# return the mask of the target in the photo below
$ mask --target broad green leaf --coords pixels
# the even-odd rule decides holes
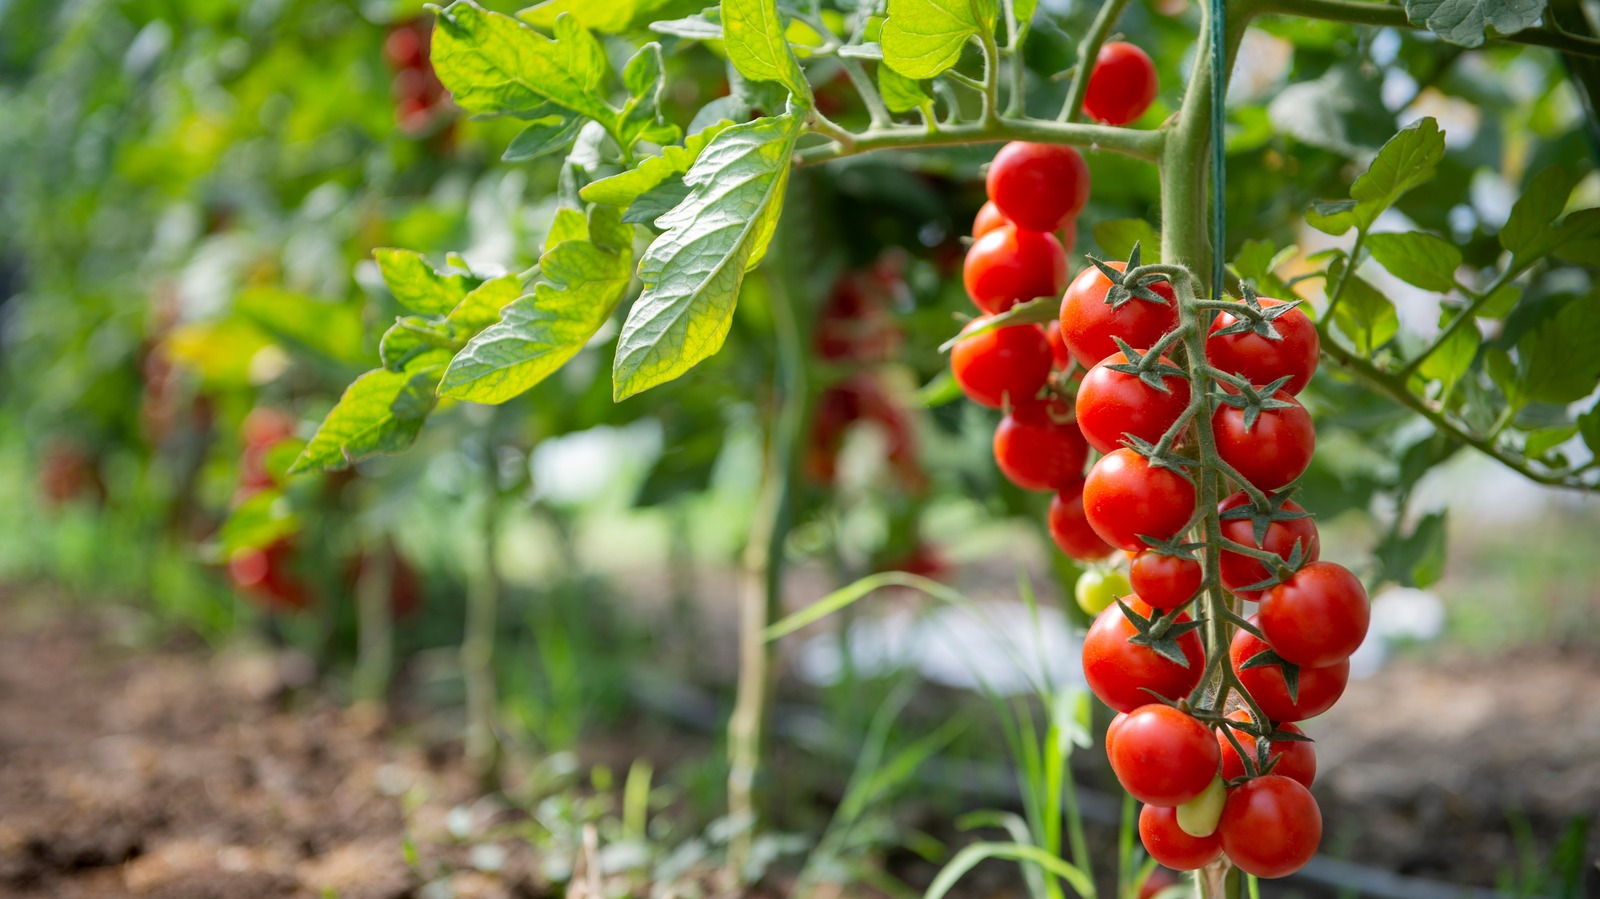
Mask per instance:
[[[1369,71],[1351,64],[1334,65],[1316,79],[1293,83],[1283,88],[1267,106],[1267,118],[1273,128],[1303,143],[1350,157],[1364,156],[1382,145],[1393,133],[1395,118],[1382,103],[1381,79]]]
[[[1562,427],[1543,429],[1529,433],[1526,440],[1523,450],[1525,457],[1532,459],[1540,458],[1573,437],[1579,432],[1576,424]]]
[[[878,65],[877,70],[878,87],[885,104],[891,112],[902,113],[929,106],[934,100],[924,91],[920,82],[902,75],[885,65]]]
[[[1240,280],[1251,282],[1259,294],[1270,297],[1291,298],[1292,292],[1276,274],[1276,270],[1298,255],[1298,246],[1291,245],[1280,250],[1271,241],[1250,239],[1243,243],[1231,264],[1231,268]]]
[[[722,0],[721,11],[724,41],[729,60],[740,73],[750,80],[776,82],[785,86],[801,105],[809,107],[811,103],[811,91],[785,36],[785,26],[778,12],[775,0]]]
[[[1455,288],[1455,273],[1462,263],[1462,254],[1454,244],[1432,234],[1424,232],[1406,232],[1402,233],[1377,233],[1368,235],[1366,245],[1378,263],[1401,280],[1423,289],[1438,292],[1449,292]]]
[[[315,469],[334,470],[345,468],[352,462],[374,454],[399,452],[412,444],[437,400],[435,391],[450,356],[447,351],[433,351],[417,356],[401,373],[382,368],[364,373],[347,388],[291,469],[291,473]]]
[[[564,13],[570,13],[583,28],[604,34],[620,34],[639,26],[664,7],[670,4],[671,0],[584,0],[546,0],[541,3],[518,12],[517,17],[531,26],[547,30],[553,27],[558,17]]]
[[[657,230],[656,221],[687,199],[691,189],[678,178],[673,178],[646,192],[630,204],[623,216],[623,221],[632,224],[642,224]]]
[[[502,156],[502,161],[513,162],[526,161],[551,153],[565,150],[575,140],[585,121],[581,116],[558,113],[536,119],[528,124],[510,143]]]
[[[456,274],[442,274],[434,270],[419,253],[405,249],[379,248],[373,253],[385,282],[397,301],[412,311],[427,315],[446,315],[458,305],[468,292],[469,284],[467,277]]]
[[[1505,349],[1497,346],[1490,346],[1484,350],[1484,366],[1492,381],[1506,397],[1507,404],[1514,410],[1519,409],[1527,403],[1522,393],[1522,389],[1516,363]]]
[[[1522,291],[1517,285],[1508,283],[1497,289],[1479,309],[1477,314],[1478,318],[1496,319],[1503,318],[1510,314],[1521,297]]]
[[[1594,350],[1600,343],[1600,296],[1591,295],[1566,301],[1556,312],[1522,334],[1517,341],[1517,371],[1522,395],[1527,401],[1562,404],[1573,402],[1591,394],[1600,378],[1600,354]]]
[[[709,10],[704,13],[679,19],[651,22],[650,29],[657,33],[692,40],[721,40],[723,35],[720,19],[710,17],[716,10]]]
[[[1476,48],[1484,44],[1486,28],[1492,27],[1497,35],[1510,35],[1535,25],[1544,13],[1545,0],[1405,0],[1406,15],[1412,24],[1427,29],[1446,41],[1463,47]]]
[[[644,158],[634,169],[592,182],[580,190],[580,197],[588,202],[621,207],[627,207],[646,192],[687,172],[698,156],[716,135],[731,126],[732,122],[723,120],[687,138],[682,146],[671,146],[664,148],[662,155]]]
[[[998,7],[997,0],[889,0],[888,17],[882,27],[880,37],[885,63],[903,76],[919,80],[931,78],[947,70],[959,60],[963,47],[974,37],[993,34]]]
[[[1411,189],[1432,179],[1445,149],[1444,136],[1433,118],[1427,117],[1407,126],[1385,144],[1367,171],[1353,183],[1350,194],[1353,204],[1337,211],[1320,212],[1315,209],[1307,214],[1307,222],[1317,229],[1333,235],[1342,235],[1353,227],[1365,232],[1380,214]]]
[[[501,310],[521,295],[521,281],[518,275],[509,274],[485,282],[470,292],[446,318],[446,323],[456,329],[470,333],[475,333],[499,321]]]
[[[738,292],[747,271],[759,262],[775,229],[790,174],[794,147],[804,124],[798,116],[783,115],[732,126],[715,136],[683,178],[691,193],[657,222],[664,232],[646,251],[638,269],[645,289],[632,308],[620,333],[613,369],[613,396],[619,400],[674,378],[717,351],[728,333]]]
[[[1368,355],[1394,337],[1399,327],[1398,317],[1392,302],[1367,281],[1352,272],[1334,313],[1334,322],[1344,334],[1352,340],[1358,352]],[[1330,278],[1343,266],[1342,261],[1330,269]]]
[[[630,148],[643,138],[654,143],[669,144],[675,142],[681,133],[676,126],[662,121],[660,117],[660,100],[666,84],[663,58],[660,44],[652,41],[644,44],[624,66],[623,80],[630,96],[623,115],[620,128],[622,142]]]
[[[1549,237],[1534,247],[1532,260],[1546,253],[1552,253],[1565,260],[1580,265],[1593,266],[1600,255],[1600,209],[1581,209],[1568,214]]]
[[[596,39],[570,13],[555,17],[553,40],[510,17],[485,10],[469,0],[457,0],[439,12],[431,46],[431,59],[436,73],[457,105],[470,112],[484,114],[514,114],[544,108],[550,103],[612,127],[618,116],[605,100],[603,83],[608,67],[604,51]]]
[[[1123,260],[1128,258],[1136,242],[1140,245],[1143,262],[1150,263],[1159,263],[1160,236],[1145,219],[1118,219],[1100,222],[1094,226],[1093,233],[1095,241],[1106,258],[1114,260]],[[1082,263],[1081,259],[1074,264]]]
[[[364,354],[361,311],[353,305],[326,301],[269,287],[251,287],[242,292],[235,303],[236,312],[276,339],[311,351],[331,360],[359,364]]]
[[[1581,177],[1581,173],[1560,165],[1555,165],[1542,170],[1529,179],[1523,193],[1518,199],[1499,235],[1500,244],[1516,257],[1533,256],[1536,245],[1546,240],[1555,229],[1555,223],[1566,206],[1569,196]]]
[[[531,294],[515,299],[498,312],[500,321],[479,333],[452,360],[440,386],[441,395],[474,402],[495,404],[504,402],[528,390],[565,364],[594,336],[626,292],[632,276],[631,227],[621,223],[616,207],[598,206],[581,234],[569,236],[549,246],[539,260],[542,280]]]
[[[1419,519],[1411,533],[1387,540],[1376,549],[1375,553],[1382,567],[1384,580],[1391,580],[1403,586],[1425,588],[1437,582],[1443,573],[1446,549],[1446,513],[1441,511],[1428,514]]]
[[[444,322],[431,317],[413,315],[401,317],[383,334],[379,345],[380,358],[385,368],[397,372],[403,371],[418,355],[434,350],[442,349],[454,354],[466,338],[456,339],[454,328]]]
[[[1418,370],[1426,378],[1439,380],[1448,391],[1469,369],[1477,353],[1481,339],[1477,327],[1467,324],[1453,332],[1423,361]]]
[[[1600,458],[1600,405],[1596,405],[1580,416],[1577,421],[1578,429],[1585,443],[1596,456]]]
[[[560,207],[557,212],[546,235],[542,252],[548,252],[560,243],[572,240],[587,240],[590,232],[588,218],[580,210],[569,207]]]

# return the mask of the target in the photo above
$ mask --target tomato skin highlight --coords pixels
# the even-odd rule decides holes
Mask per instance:
[[[1159,86],[1154,64],[1149,55],[1138,46],[1123,41],[1112,41],[1102,45],[1090,75],[1082,108],[1089,118],[1110,125],[1125,125],[1138,119],[1149,107],[1157,95]]]
[[[1271,773],[1291,778],[1309,789],[1314,783],[1317,766],[1314,744],[1310,742],[1278,740],[1271,743],[1270,758],[1277,760]],[[1224,732],[1224,727],[1216,730],[1221,760],[1220,774],[1226,780],[1234,780],[1246,776],[1246,768]],[[1228,728],[1245,752],[1255,759],[1256,737],[1245,732]],[[1249,723],[1253,718],[1248,709],[1240,708],[1228,714],[1226,718]],[[1291,723],[1278,724],[1278,729],[1294,734],[1305,735],[1302,729]]]
[[[1241,627],[1234,636],[1230,646],[1230,661],[1243,685],[1268,719],[1278,724],[1307,720],[1323,713],[1333,706],[1342,695],[1348,683],[1350,667],[1348,660],[1322,668],[1300,667],[1297,698],[1291,700],[1282,671],[1278,666],[1263,666],[1245,669],[1242,664],[1270,646]],[[1250,621],[1258,625],[1257,618]]]
[[[1019,325],[995,328],[960,338],[951,351],[951,368],[956,381],[969,399],[992,408],[1003,408],[1007,401],[1018,404],[1033,400],[1048,378],[1051,364],[1050,350],[1042,328],[1036,325]],[[983,317],[970,322],[964,332],[975,330],[987,322]]]
[[[1267,550],[1286,560],[1291,556],[1297,540],[1301,545],[1303,562],[1314,562],[1320,558],[1320,538],[1313,518],[1305,517],[1271,522],[1261,543],[1256,542],[1252,522],[1248,519],[1226,519],[1220,522],[1223,537],[1243,545]],[[1224,548],[1220,554],[1219,576],[1224,587],[1242,598],[1253,600],[1259,599],[1259,594],[1242,592],[1241,588],[1264,581],[1270,576],[1267,568],[1259,561]],[[1219,513],[1250,504],[1249,496],[1242,490],[1226,498],[1219,506]],[[1292,500],[1286,500],[1281,507],[1289,512],[1302,513],[1306,510]]]
[[[1052,402],[1035,401],[1019,404],[1004,416],[996,429],[992,444],[994,458],[1000,470],[1010,481],[1023,489],[1037,491],[1056,491],[1081,481],[1083,468],[1088,456],[1088,446],[1074,421]]]
[[[1075,359],[1087,369],[1119,350],[1115,339],[1119,337],[1137,349],[1154,345],[1158,339],[1178,325],[1178,308],[1171,285],[1163,281],[1151,283],[1150,290],[1168,301],[1163,305],[1135,298],[1114,309],[1104,301],[1113,283],[1092,264],[1080,272],[1069,284],[1063,298],[1060,319],[1063,339]],[[1127,265],[1119,260],[1105,263],[1116,271],[1124,271]]]
[[[1235,323],[1238,319],[1229,312],[1221,312],[1212,324],[1206,346],[1206,357],[1215,367],[1240,377],[1254,385],[1266,385],[1283,376],[1291,378],[1282,389],[1291,394],[1298,394],[1307,386],[1317,367],[1320,354],[1320,340],[1315,325],[1303,311],[1296,308],[1279,316],[1273,324],[1282,339],[1274,341],[1251,332],[1216,337],[1216,332]],[[1258,301],[1265,308],[1285,304],[1282,300],[1262,298]]]
[[[1221,840],[1217,832],[1205,837],[1194,837],[1186,833],[1177,825],[1176,808],[1145,805],[1140,812],[1138,826],[1141,841],[1147,853],[1160,864],[1172,869],[1182,871],[1196,870],[1215,860],[1222,852]]]
[[[1147,547],[1140,535],[1166,540],[1179,533],[1191,518],[1195,501],[1195,486],[1171,468],[1158,468],[1131,449],[1121,448],[1106,455],[1091,468],[1084,486],[1083,497],[1086,516],[1091,526],[1106,542],[1119,549],[1138,551]]]
[[[1218,829],[1224,854],[1242,871],[1263,878],[1283,877],[1300,869],[1314,856],[1322,835],[1322,820],[1319,807],[1309,791],[1295,780],[1279,775],[1267,775],[1250,781],[1231,790]]]
[[[1289,408],[1262,410],[1248,431],[1244,424],[1245,410],[1221,403],[1213,414],[1212,425],[1218,455],[1254,486],[1264,491],[1280,489],[1299,477],[1310,464],[1315,448],[1314,425],[1308,412],[1291,394],[1280,390],[1273,398],[1293,403]]]
[[[1060,243],[1053,234],[1022,230],[1013,225],[1005,224],[990,231],[976,241],[968,251],[963,266],[963,282],[969,296],[978,307],[988,314],[1000,313],[1019,303],[1039,297],[1059,295],[1067,282],[1068,260]]]
[[[1133,591],[1155,608],[1166,610],[1177,607],[1195,595],[1203,581],[1203,569],[1198,561],[1160,553],[1147,549],[1136,553],[1130,562],[1129,577]]]
[[[1083,484],[1078,482],[1058,491],[1051,501],[1047,517],[1048,530],[1056,546],[1069,557],[1079,562],[1093,562],[1103,559],[1115,550],[1092,529],[1085,516],[1082,495]]]
[[[1090,179],[1087,165],[1077,150],[1069,146],[1023,142],[1007,143],[996,155],[990,165],[986,178],[986,187],[989,198],[1003,215],[1020,227],[1031,231],[1048,232],[1057,230],[1076,217],[1086,204],[1090,190]]]
[[[1220,756],[1211,729],[1185,712],[1159,703],[1150,703],[1132,710],[1119,729],[1110,753],[1112,768],[1122,786],[1137,799],[1149,805],[1165,807],[1177,807],[1201,795],[1211,784],[1217,773]]]
[[[1146,383],[1137,375],[1115,370],[1109,366],[1128,364],[1126,354],[1118,351],[1098,363],[1087,372],[1079,389],[1076,401],[1076,410],[1080,428],[1088,444],[1103,453],[1108,453],[1122,446],[1125,433],[1156,444],[1184,411],[1190,400],[1190,385],[1186,379],[1170,375],[1159,379],[1168,392],[1160,391]],[[1173,362],[1163,355],[1159,361],[1170,366]]]
[[[1364,640],[1370,621],[1370,605],[1363,584],[1347,569],[1333,562],[1316,562],[1303,567],[1288,580],[1264,592],[1260,600],[1259,621],[1262,632],[1280,656],[1301,666],[1326,667],[1348,659]]]
[[[1113,605],[1099,615],[1085,635],[1082,657],[1086,681],[1095,695],[1113,709],[1128,712],[1157,701],[1144,687],[1172,701],[1188,695],[1198,685],[1204,664],[1204,653],[1197,633],[1193,630],[1179,637],[1177,642],[1188,664],[1187,668],[1163,657],[1150,648],[1128,643],[1137,631],[1118,606]],[[1123,600],[1135,613],[1149,617],[1153,609],[1136,596],[1129,596]],[[1185,613],[1178,621],[1191,620]],[[1117,738],[1119,742],[1123,731],[1119,728]]]

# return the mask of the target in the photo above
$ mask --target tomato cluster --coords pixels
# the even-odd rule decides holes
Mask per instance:
[[[429,58],[430,27],[427,19],[419,17],[396,24],[389,32],[384,42],[384,55],[394,73],[393,88],[396,120],[401,129],[412,135],[425,133],[437,122],[445,108],[446,92],[433,70]]]

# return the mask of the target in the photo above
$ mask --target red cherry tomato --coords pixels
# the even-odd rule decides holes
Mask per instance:
[[[1215,832],[1205,837],[1194,837],[1182,830],[1177,821],[1176,808],[1146,805],[1141,809],[1138,827],[1141,841],[1150,857],[1166,867],[1181,871],[1196,870],[1215,860],[1222,852],[1220,835]]]
[[[975,241],[992,231],[1010,223],[992,201],[986,201],[975,217],[971,230],[971,236]]]
[[[1202,566],[1197,560],[1164,554],[1147,549],[1136,553],[1130,562],[1129,580],[1134,592],[1154,607],[1164,610],[1174,608],[1189,600],[1199,590],[1203,580]]]
[[[1285,486],[1301,475],[1309,465],[1315,448],[1314,427],[1310,415],[1291,394],[1280,390],[1273,397],[1293,404],[1288,408],[1263,410],[1247,431],[1244,422],[1245,411],[1220,402],[1211,420],[1219,456],[1248,481],[1260,490],[1276,490]]]
[[[1151,386],[1137,375],[1115,370],[1110,366],[1128,364],[1128,358],[1118,351],[1098,363],[1087,372],[1077,393],[1076,408],[1080,428],[1089,444],[1105,454],[1122,446],[1124,435],[1131,435],[1152,443],[1158,442],[1166,431],[1180,416],[1190,401],[1190,385],[1186,379],[1171,375],[1160,378],[1166,393]],[[1163,355],[1159,362],[1170,365],[1172,361]]]
[[[1285,376],[1291,378],[1282,389],[1291,394],[1299,394],[1309,382],[1317,366],[1320,352],[1320,340],[1314,324],[1298,307],[1277,318],[1273,324],[1281,339],[1272,340],[1250,332],[1215,337],[1215,332],[1236,323],[1236,316],[1226,312],[1219,314],[1213,323],[1206,347],[1207,359],[1217,368],[1239,376],[1253,384],[1265,385]],[[1258,302],[1264,307],[1283,305],[1283,300],[1263,298]]]
[[[1261,666],[1247,669],[1240,667],[1252,657],[1269,648],[1268,644],[1241,628],[1235,635],[1230,646],[1230,660],[1245,689],[1271,721],[1278,723],[1302,721],[1319,715],[1331,708],[1343,693],[1348,681],[1350,667],[1348,660],[1323,668],[1300,667],[1297,698],[1291,699],[1281,667],[1275,666]]]
[[[1143,550],[1147,545],[1139,536],[1146,535],[1161,541],[1176,536],[1190,520],[1195,506],[1195,488],[1191,482],[1172,469],[1153,467],[1148,460],[1130,449],[1122,448],[1109,453],[1090,469],[1083,491],[1084,508],[1089,523],[1099,535],[1114,547],[1132,551]]]
[[[1048,379],[1051,365],[1050,350],[1042,328],[1035,324],[994,328],[960,338],[951,351],[952,373],[966,396],[978,403],[993,408],[1003,408],[1008,400],[1018,405],[1033,399]],[[988,319],[979,318],[968,324],[963,333],[971,332],[985,325]]]
[[[1117,712],[1109,723],[1105,735],[1104,744],[1108,758],[1108,762],[1113,749],[1116,735],[1121,726],[1127,719],[1129,712]]]
[[[1058,403],[1036,400],[1019,404],[1003,417],[994,434],[993,451],[996,462],[1003,474],[1016,485],[1027,490],[1050,491],[1080,483],[1089,448],[1075,422]]]
[[[1367,632],[1370,620],[1370,605],[1363,584],[1347,569],[1333,562],[1315,562],[1301,568],[1286,581],[1264,592],[1260,598],[1259,625],[1267,640],[1282,658],[1306,667],[1326,667],[1345,660],[1359,647]]]
[[[1072,364],[1073,359],[1062,338],[1059,320],[1055,319],[1046,324],[1046,335],[1051,351],[1054,368],[1064,370]],[[1080,368],[1078,375],[1081,381],[1082,373]]]
[[[1247,873],[1266,878],[1283,877],[1300,869],[1314,856],[1322,835],[1322,818],[1316,801],[1305,787],[1290,778],[1278,775],[1266,775],[1230,790],[1217,831],[1224,852],[1236,867]]]
[[[1050,234],[1023,230],[1008,224],[990,231],[976,241],[967,252],[963,268],[963,281],[969,296],[980,309],[989,314],[1002,312],[1019,303],[1039,297],[1054,297],[1060,294],[1067,281],[1068,265],[1066,254],[1057,238]]]
[[[1082,495],[1083,484],[1078,482],[1060,490],[1051,500],[1047,520],[1050,535],[1059,549],[1069,557],[1080,562],[1091,562],[1101,560],[1114,551],[1089,525],[1085,517]]]
[[[1178,325],[1178,311],[1171,285],[1164,281],[1151,284],[1150,290],[1168,301],[1164,305],[1133,298],[1114,310],[1105,300],[1112,283],[1097,267],[1090,265],[1072,280],[1064,295],[1060,318],[1063,339],[1075,359],[1087,369],[1118,350],[1115,340],[1118,336],[1136,349],[1154,345],[1159,338]],[[1118,271],[1126,270],[1125,262],[1113,261],[1107,264]]]
[[[1055,231],[1081,212],[1089,196],[1089,170],[1082,157],[1074,148],[1065,145],[1011,142],[998,152],[988,170],[986,182],[988,196],[1004,216],[1022,228],[1043,232]]]
[[[1271,773],[1291,778],[1309,788],[1315,779],[1317,764],[1314,746],[1312,742],[1289,740],[1276,740],[1271,743],[1269,754],[1276,762]],[[1226,780],[1234,780],[1245,776],[1246,768],[1224,732],[1224,727],[1216,730],[1221,760],[1220,774]],[[1256,738],[1249,733],[1228,728],[1232,734],[1252,760],[1256,760]],[[1228,714],[1229,719],[1250,723],[1252,717],[1248,709],[1240,708]],[[1294,734],[1305,735],[1296,724],[1286,723],[1278,726],[1279,730]]]
[[[293,570],[295,549],[291,541],[285,538],[261,548],[247,548],[234,553],[228,561],[229,578],[241,592],[260,601],[269,611],[291,611],[305,608],[309,603],[309,595],[304,585]]]
[[[293,436],[296,428],[296,419],[286,411],[274,407],[263,406],[252,409],[246,416],[241,426],[241,438],[246,447],[266,447]]]
[[[1092,119],[1111,125],[1124,125],[1138,119],[1150,106],[1158,93],[1158,81],[1153,61],[1142,49],[1130,43],[1115,41],[1102,45],[1090,75],[1083,104],[1084,113]]]
[[[417,68],[427,64],[427,48],[424,35],[415,24],[407,23],[395,27],[386,37],[384,45],[384,53],[390,64],[396,69]]]
[[[1226,519],[1221,522],[1222,537],[1246,546],[1265,549],[1287,560],[1292,554],[1296,541],[1300,543],[1304,562],[1314,562],[1320,557],[1320,539],[1313,518],[1307,517],[1269,523],[1264,541],[1258,544],[1255,537],[1253,525],[1250,519]],[[1261,562],[1241,554],[1224,549],[1220,554],[1219,576],[1224,587],[1242,598],[1258,600],[1259,594],[1241,592],[1241,588],[1264,581],[1271,575]],[[1248,495],[1242,491],[1231,495],[1218,506],[1222,513],[1251,503]],[[1300,513],[1306,511],[1291,499],[1281,505],[1284,510]]]
[[[1127,641],[1138,632],[1118,606],[1113,604],[1099,615],[1086,634],[1082,654],[1086,681],[1095,695],[1113,709],[1127,713],[1156,701],[1145,688],[1171,701],[1187,696],[1198,684],[1204,665],[1204,654],[1196,631],[1183,634],[1177,641],[1188,663],[1183,667],[1148,648]],[[1149,618],[1152,608],[1135,595],[1123,600],[1136,613]],[[1115,743],[1119,747],[1125,730],[1126,721],[1117,731]],[[1190,617],[1184,613],[1178,621],[1187,621]]]
[[[1119,729],[1110,753],[1111,766],[1122,786],[1137,799],[1149,805],[1165,807],[1176,807],[1200,795],[1217,775],[1220,758],[1217,744],[1211,729],[1187,713],[1159,703],[1150,703],[1132,710]]]

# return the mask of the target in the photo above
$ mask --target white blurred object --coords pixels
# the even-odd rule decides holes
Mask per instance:
[[[1389,587],[1372,599],[1370,636],[1380,636],[1387,640],[1411,640],[1424,641],[1436,639],[1442,634],[1445,622],[1445,609],[1441,600],[1431,592],[1415,588]]]

